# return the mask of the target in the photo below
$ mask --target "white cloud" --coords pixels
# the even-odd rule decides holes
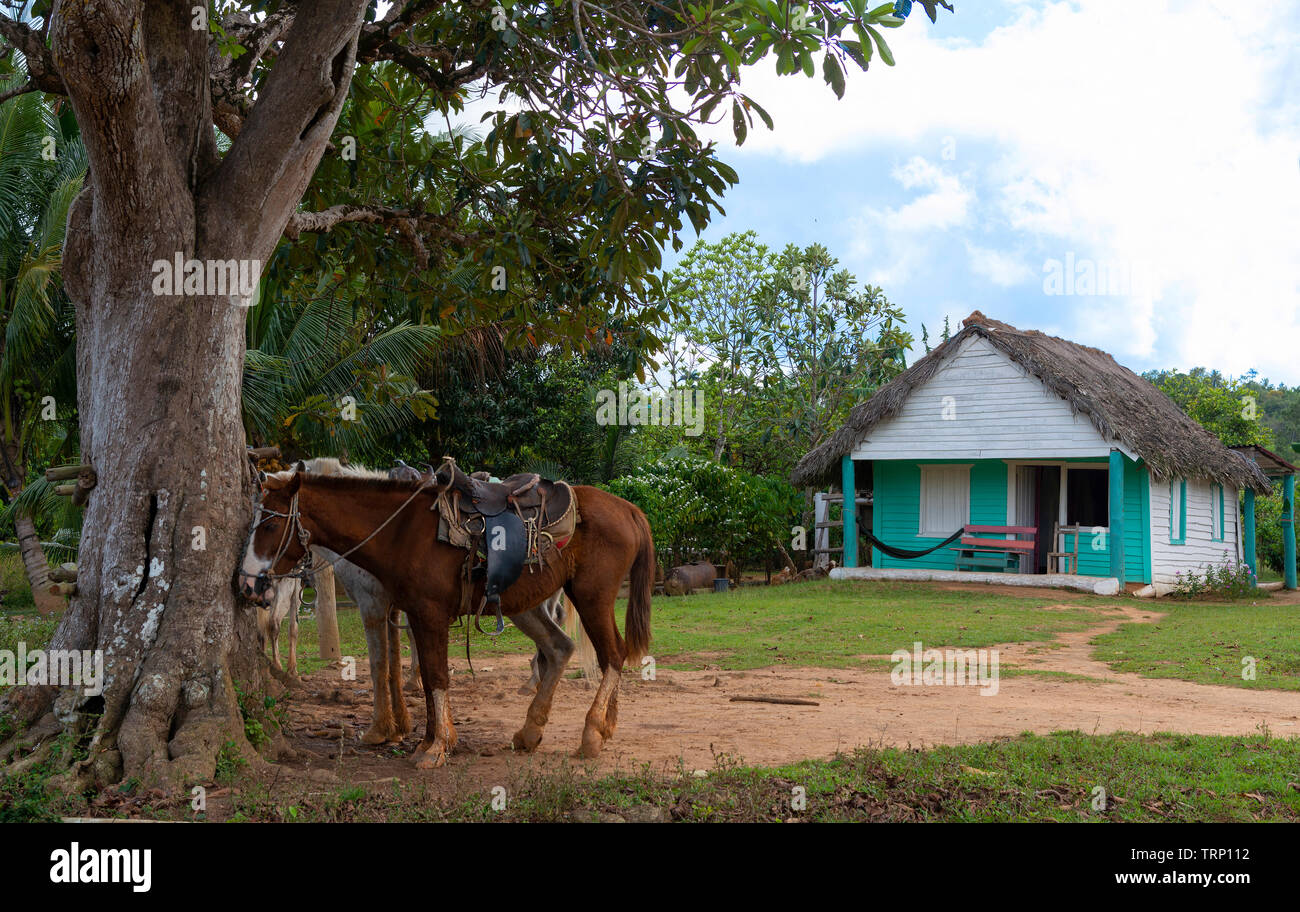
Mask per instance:
[[[968,241],[965,246],[969,257],[972,271],[988,279],[1000,287],[1009,287],[1022,284],[1033,280],[1037,274],[1018,256],[979,246]]]
[[[897,210],[890,210],[880,213],[880,218],[894,230],[911,232],[949,229],[963,224],[967,221],[968,211],[974,199],[974,192],[962,186],[959,178],[944,171],[919,156],[911,159],[903,166],[894,170],[894,176],[905,189],[922,189],[928,192]]]
[[[1072,251],[1081,257],[1141,264],[1151,281],[1150,293],[1117,299],[1044,299],[1065,334],[1132,359],[1158,352],[1184,366],[1207,363],[1235,373],[1256,365],[1266,374],[1300,381],[1294,352],[1300,345],[1300,91],[1293,57],[1300,40],[1300,1],[1248,5],[1220,0],[1090,0],[1006,6],[1008,22],[978,43],[939,39],[923,17],[887,34],[899,65],[855,75],[841,103],[823,86],[796,77],[776,79],[769,62],[754,71],[746,89],[772,112],[777,130],[755,129],[738,157],[762,154],[804,163],[855,150],[914,150],[895,178],[921,194],[900,208],[871,210],[858,218],[865,232],[889,218],[889,229],[921,235],[967,230],[972,272],[1003,286],[1018,274],[1008,249],[990,249],[989,226],[1002,233],[995,246],[1025,251],[1027,270]],[[934,164],[946,136],[955,141],[955,163]],[[861,238],[859,248],[891,248],[890,235]],[[899,281],[911,271],[905,262],[891,262],[886,271]]]

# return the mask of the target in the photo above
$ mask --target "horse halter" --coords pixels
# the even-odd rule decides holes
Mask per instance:
[[[240,569],[238,574],[246,578],[271,580],[289,578],[298,578],[306,585],[311,574],[310,534],[302,524],[298,501],[299,495],[296,491],[292,496],[288,512],[284,513],[267,508],[259,503],[257,508],[258,513],[251,531],[253,534],[270,519],[278,517],[287,521],[269,568],[254,576]],[[279,574],[268,572],[275,567],[287,551],[291,540],[289,536],[291,531],[295,533],[304,553],[293,569],[286,573]]]

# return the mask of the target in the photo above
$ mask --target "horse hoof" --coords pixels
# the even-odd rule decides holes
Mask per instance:
[[[362,743],[369,745],[377,745],[382,744],[390,740],[390,736],[381,729],[371,728],[362,735],[360,739]]]
[[[446,763],[448,758],[446,750],[431,750],[420,756],[415,762],[415,768],[418,770],[430,770],[438,768],[442,766]]]
[[[589,738],[584,736],[583,742],[574,755],[576,759],[594,759],[599,756],[603,744],[602,740],[598,737]]]
[[[532,753],[536,750],[542,739],[543,735],[541,731],[536,731],[535,734],[524,729],[515,733],[512,739],[512,749],[516,751],[523,751],[528,753]]]

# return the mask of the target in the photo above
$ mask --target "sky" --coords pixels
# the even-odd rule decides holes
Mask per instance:
[[[879,285],[904,311],[918,340],[923,322],[934,338],[947,315],[955,331],[971,311],[1101,348],[1132,369],[1209,367],[1237,377],[1252,368],[1274,382],[1300,385],[1300,0],[1248,3],[1211,0],[960,0],[932,26],[918,5],[905,26],[885,33],[898,65],[851,73],[845,97],[839,101],[820,78],[777,77],[771,60],[746,73],[742,87],[774,116],[774,132],[757,123],[737,149],[727,121],[711,134],[741,178],[703,238],[753,229],[770,248],[822,242],[859,280]]]

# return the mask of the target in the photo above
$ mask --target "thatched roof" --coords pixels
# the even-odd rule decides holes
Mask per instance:
[[[1235,445],[1229,448],[1254,462],[1266,476],[1272,479],[1300,473],[1300,468],[1287,461],[1277,454],[1257,444]]]
[[[1234,487],[1270,491],[1268,479],[1254,462],[1227,447],[1183,411],[1158,388],[1121,365],[1105,352],[1035,331],[1023,331],[975,312],[963,321],[963,328],[852,410],[845,426],[801,459],[791,477],[796,486],[824,484],[839,478],[840,462],[873,427],[897,414],[911,392],[931,378],[971,335],[981,336],[1092,422],[1104,439],[1114,441],[1142,458],[1157,479],[1180,477],[1211,479]]]

